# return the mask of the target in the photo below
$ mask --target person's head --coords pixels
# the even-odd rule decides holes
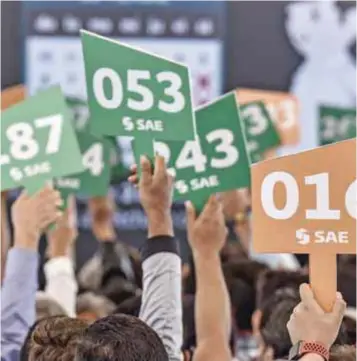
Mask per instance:
[[[265,348],[270,347],[274,350],[274,357],[278,359],[287,356],[292,345],[291,344],[290,338],[287,327],[287,324],[294,309],[300,301],[299,292],[292,288],[286,288],[278,290],[261,305],[261,317],[259,327],[259,335],[261,350],[265,350]]]
[[[149,361],[168,361],[168,356],[161,340],[157,334],[151,328],[138,318],[126,315],[112,315],[96,321],[86,329],[82,336],[78,345],[76,354],[75,361]]]
[[[260,262],[248,259],[239,259],[241,260],[230,261],[223,264],[223,270],[226,277],[232,277],[237,279],[241,279],[255,289],[259,275],[264,271],[268,270],[268,266]]]
[[[114,303],[115,305],[119,305],[126,300],[140,294],[140,290],[133,282],[129,281],[122,277],[113,275],[113,277],[109,277],[103,282],[99,292]]]
[[[229,261],[223,265],[223,270],[230,295],[234,320],[236,328],[241,331],[252,331],[251,319],[256,305],[256,285],[259,274],[267,269],[267,266],[259,262],[246,259],[242,259],[238,261]]]
[[[49,317],[56,316],[67,316],[67,313],[59,303],[44,292],[40,291],[39,290],[36,294],[36,319],[38,320]]]
[[[355,258],[351,257],[344,259],[340,261],[338,265],[337,276],[337,285],[338,289],[342,294],[344,299],[349,307],[356,307],[356,269]]]
[[[348,345],[341,345],[337,346],[334,346],[331,348],[329,361],[355,361],[356,359],[356,349],[354,346]]]
[[[255,292],[253,287],[246,282],[241,279],[232,279],[227,282],[227,286],[229,291],[233,316],[233,320],[235,327],[238,331],[252,331],[252,326],[251,322],[253,313],[255,309]]]
[[[118,314],[122,313],[123,314],[139,317],[140,310],[142,298],[141,296],[134,296],[124,301],[115,309],[113,313]]]
[[[284,288],[292,288],[298,292],[300,284],[304,283],[308,283],[308,275],[302,273],[298,271],[276,270],[267,270],[260,273],[258,278],[257,285],[257,295],[256,308],[260,310],[265,301],[279,289]]]
[[[347,309],[343,318],[342,323],[344,326],[346,331],[347,337],[347,344],[350,345],[355,345],[356,343],[356,309],[353,309],[354,314],[350,315],[350,309]]]
[[[94,292],[87,292],[80,294],[77,298],[76,311],[78,318],[88,320],[86,321],[93,322],[100,318],[105,317],[113,313],[115,309],[115,304],[108,299],[104,296],[95,294]]]
[[[37,321],[31,328],[22,347],[20,361],[72,361],[74,360],[76,348],[80,337],[81,337],[88,325],[85,321],[64,316],[53,316]]]

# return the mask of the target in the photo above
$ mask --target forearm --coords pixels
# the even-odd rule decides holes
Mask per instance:
[[[228,345],[231,326],[230,305],[229,296],[222,271],[220,259],[218,254],[204,255],[194,254],[196,281],[196,295],[195,316],[197,340],[197,344],[206,340],[225,339]]]
[[[76,317],[76,299],[78,288],[77,282],[75,276],[73,262],[69,256],[60,256],[58,257],[54,257],[45,264],[44,270],[46,278],[46,287],[45,292],[63,307],[69,317]]]
[[[3,358],[10,354],[15,355],[19,352],[29,329],[35,321],[35,305],[36,291],[38,286],[37,277],[37,273],[39,260],[37,252],[33,249],[19,248],[15,247],[9,251],[6,265],[5,274],[1,295],[1,345]]]
[[[181,261],[179,254],[177,242],[172,237],[166,236],[160,236],[149,239],[142,251],[143,261],[143,285],[142,304],[139,317],[146,323],[155,330],[163,342],[166,350],[169,356],[170,361],[177,360],[181,360],[182,332],[182,311],[181,288]]]

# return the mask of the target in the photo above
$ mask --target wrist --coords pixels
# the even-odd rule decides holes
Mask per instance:
[[[37,252],[39,240],[39,235],[23,232],[16,232],[15,230],[14,239],[14,248],[20,248],[25,249],[36,250]]]
[[[322,356],[315,353],[308,353],[310,354],[305,354],[301,359],[301,361],[325,361],[324,357],[322,357]]]
[[[220,263],[220,256],[219,251],[210,249],[208,250],[204,250],[192,248],[192,253],[194,261],[195,264],[204,263],[212,264],[216,263]]]
[[[151,238],[157,236],[163,235],[167,235],[173,237],[174,235],[172,218],[170,213],[168,212],[161,212],[151,211],[147,213],[148,227],[148,238]]]
[[[103,241],[105,242],[112,241],[114,242],[117,238],[117,237],[114,226],[112,224],[102,225],[95,225],[94,223],[93,228],[93,232],[98,241]]]
[[[329,360],[329,346],[327,346],[321,342],[315,341],[299,341],[291,347],[289,354],[289,360],[312,360],[316,361],[320,360],[327,361]],[[306,356],[309,355],[309,357]]]
[[[48,249],[47,254],[49,258],[54,259],[52,258],[63,257],[69,257],[71,252],[71,250],[70,246],[64,247],[53,247],[49,246]]]

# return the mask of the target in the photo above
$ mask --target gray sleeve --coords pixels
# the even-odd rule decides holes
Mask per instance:
[[[162,340],[169,357],[169,361],[182,361],[181,350],[183,334],[182,325],[181,266],[181,260],[179,254],[177,242],[171,237],[165,236],[161,236],[150,239],[146,242],[145,247],[142,251],[143,260],[143,286],[142,303],[139,317],[156,332]]]

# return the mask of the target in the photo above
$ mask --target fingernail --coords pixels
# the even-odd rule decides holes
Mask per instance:
[[[337,292],[336,295],[336,297],[338,300],[342,300],[343,298],[341,293],[339,292]]]
[[[146,156],[145,155],[141,155],[140,157],[140,161],[142,162],[146,162],[147,160]]]

